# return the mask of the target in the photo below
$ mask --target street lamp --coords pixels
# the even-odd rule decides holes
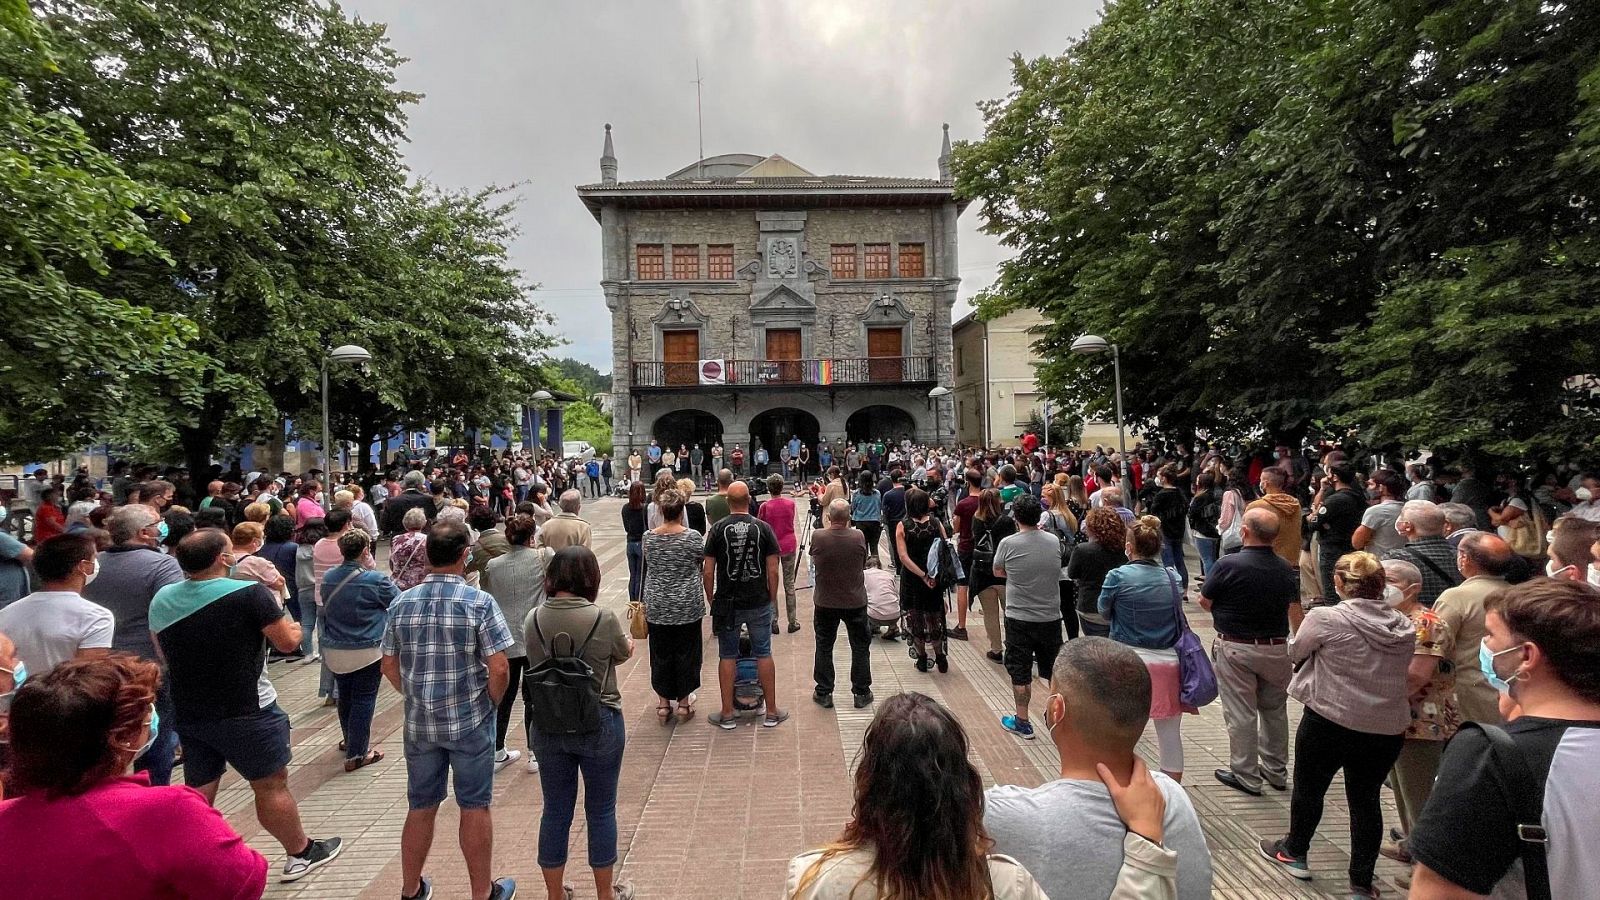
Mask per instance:
[[[936,418],[936,440],[942,448],[942,404],[938,401],[952,393],[951,389],[942,385],[937,385],[926,394],[933,402]]]
[[[324,477],[328,482],[324,487],[321,498],[324,510],[329,509],[331,490],[331,445],[329,409],[330,399],[328,370],[330,361],[345,364],[360,364],[371,360],[371,354],[364,347],[348,344],[333,348],[324,356],[321,366],[322,406],[322,465]]]
[[[1123,458],[1123,465],[1127,465],[1127,455],[1125,443],[1120,372],[1120,355],[1118,345],[1108,342],[1102,337],[1092,334],[1084,334],[1075,339],[1070,348],[1071,352],[1080,355],[1097,355],[1110,351],[1113,359],[1115,386],[1115,410],[1119,439],[1119,451]]]

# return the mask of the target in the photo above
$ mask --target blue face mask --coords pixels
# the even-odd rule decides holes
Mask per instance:
[[[7,669],[0,666],[0,671],[11,675],[14,683],[11,690],[0,694],[0,714],[9,714],[11,703],[16,692],[27,679],[28,673],[25,663],[19,659],[14,669]]]
[[[1490,651],[1485,638],[1480,644],[1479,665],[1488,682],[1502,694],[1509,694],[1512,681],[1518,677],[1514,673],[1510,679],[1503,679],[1495,672],[1493,659],[1501,655],[1522,649],[1522,644],[1497,652]]]
[[[134,760],[140,759],[148,752],[155,742],[159,734],[159,712],[152,706],[151,719],[149,725],[149,734],[147,740],[134,754]]]

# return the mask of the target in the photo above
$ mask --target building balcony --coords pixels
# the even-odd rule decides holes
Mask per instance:
[[[700,362],[637,361],[633,363],[631,388],[636,391],[676,390],[705,387],[727,387],[743,389],[881,385],[885,386],[931,384],[936,382],[934,361],[932,356],[800,359],[796,360],[721,360],[721,369],[711,364],[704,373]]]

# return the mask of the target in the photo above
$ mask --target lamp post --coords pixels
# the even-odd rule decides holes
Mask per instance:
[[[331,445],[329,407],[330,403],[329,378],[329,363],[360,364],[371,360],[371,354],[363,347],[348,344],[333,348],[323,357],[321,365],[322,412],[322,465],[324,477],[328,482],[324,487],[321,498],[324,510],[329,509],[331,489]]]
[[[936,433],[935,438],[942,448],[942,407],[941,400],[952,393],[951,389],[942,385],[937,385],[926,394],[933,402],[936,418]]]
[[[1075,339],[1070,348],[1073,353],[1081,355],[1097,355],[1109,351],[1113,358],[1115,386],[1115,413],[1117,421],[1119,451],[1123,459],[1123,466],[1127,465],[1127,454],[1125,440],[1120,372],[1120,355],[1118,345],[1107,341],[1102,337],[1092,334],[1084,334]]]
[[[540,389],[532,394],[530,399],[540,408],[541,412],[539,425],[545,428],[549,427],[543,416],[544,405],[553,399],[553,395],[548,390]],[[539,438],[534,454],[534,462],[537,466],[543,454],[543,441]],[[539,429],[535,428],[535,436],[528,436],[536,438]]]

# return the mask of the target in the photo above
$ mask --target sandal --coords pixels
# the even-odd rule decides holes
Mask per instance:
[[[672,705],[668,702],[664,701],[656,706],[656,713],[660,724],[665,725],[669,722],[672,716]]]
[[[381,750],[373,749],[368,752],[365,757],[354,759],[347,759],[344,764],[344,770],[347,772],[353,772],[359,769],[379,762],[384,759],[384,754]]]
[[[687,720],[693,717],[695,713],[694,706],[697,698],[696,694],[692,692],[687,698],[683,698],[678,702],[676,711],[678,715]]]

